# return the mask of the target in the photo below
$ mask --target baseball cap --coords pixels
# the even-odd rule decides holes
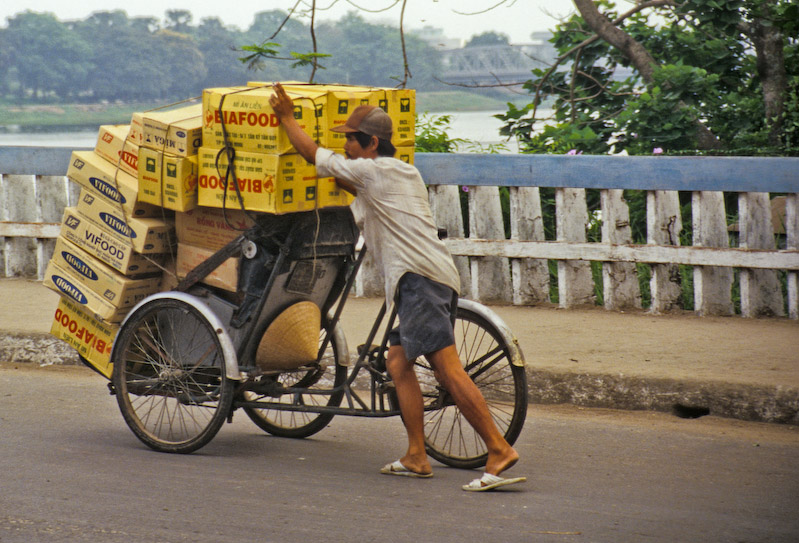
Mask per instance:
[[[371,136],[375,136],[381,139],[390,141],[393,133],[391,118],[381,108],[371,105],[362,105],[355,108],[345,124],[330,129],[331,131],[342,133],[362,132]]]

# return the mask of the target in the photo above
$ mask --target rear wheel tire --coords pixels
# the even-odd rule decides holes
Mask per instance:
[[[454,329],[458,353],[465,371],[475,383],[485,399],[491,416],[508,443],[513,444],[523,428],[527,409],[527,385],[524,367],[513,365],[511,355],[513,350],[504,335],[488,320],[474,311],[459,307]],[[467,421],[448,393],[436,381],[429,363],[423,356],[417,359],[417,371],[425,400],[425,441],[428,454],[439,462],[456,468],[471,469],[484,466],[487,459],[487,450],[483,441]]]
[[[298,438],[308,437],[324,429],[333,418],[335,414],[283,410],[272,407],[260,408],[245,406],[244,411],[256,425],[268,433],[279,437]],[[340,358],[346,354],[346,346],[338,344],[335,330],[325,351],[319,359],[320,367],[306,371],[286,372],[275,377],[281,387],[306,388],[311,391],[332,390],[342,386],[346,380],[348,368]],[[266,401],[294,405],[325,406],[338,407],[345,393],[342,388],[328,395],[309,393],[288,393],[276,398],[250,391],[244,391],[244,398],[250,401]],[[324,326],[320,332],[319,346],[321,346],[326,334]]]

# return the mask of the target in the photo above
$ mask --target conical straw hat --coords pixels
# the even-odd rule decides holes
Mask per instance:
[[[314,302],[304,301],[291,305],[276,317],[268,327],[259,343],[256,355],[256,362],[260,368],[267,370],[284,370],[295,369],[301,366],[316,361],[319,344],[319,337],[321,325],[321,313],[319,308]]]

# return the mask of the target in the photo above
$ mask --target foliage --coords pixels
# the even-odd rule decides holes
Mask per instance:
[[[207,18],[195,24],[188,10],[169,9],[163,22],[153,17],[130,18],[121,10],[97,12],[82,20],[62,23],[52,15],[27,11],[10,17],[7,28],[0,28],[0,98],[11,98],[15,103],[173,100],[200,95],[203,88],[244,84],[251,80],[308,80],[314,66],[319,68],[314,77],[315,81],[395,87],[405,72],[399,30],[382,24],[370,24],[353,12],[336,22],[320,24],[315,30],[319,51],[313,49],[309,25],[302,20],[287,19],[287,13],[277,10],[256,13],[252,26],[244,31],[226,26],[217,18]],[[441,71],[438,57],[426,43],[416,37],[405,36],[405,46],[413,71],[409,83],[418,90],[443,89],[433,76]]]
[[[525,108],[512,106],[500,117],[505,123],[502,134],[518,136],[524,152],[560,154],[575,148],[594,154],[616,153],[649,154],[657,147],[669,153],[725,153],[794,155],[799,153],[799,7],[791,0],[687,0],[678,4],[662,3],[660,8],[641,9],[620,21],[615,0],[594,1],[599,10],[651,55],[655,63],[651,76],[640,73],[635,63],[618,49],[596,37],[581,14],[575,15],[557,25],[552,40],[561,60],[549,70],[536,70],[524,87],[534,98]],[[778,58],[764,49],[757,36],[781,39],[787,88],[781,113],[771,119],[766,113],[770,104],[778,103],[765,89],[764,62],[770,62],[779,76]],[[537,108],[546,97],[555,98],[553,118],[541,119]],[[698,125],[708,129],[719,145],[708,148],[698,138]],[[534,123],[548,122],[543,129],[532,132]]]
[[[507,45],[510,43],[510,39],[508,35],[491,31],[488,31],[472,37],[469,41],[466,42],[465,47],[484,46]]]
[[[446,153],[455,152],[457,146],[461,143],[465,143],[465,140],[458,138],[450,138],[447,132],[450,128],[452,117],[448,115],[435,116],[427,114],[423,114],[417,117],[416,121],[415,140],[415,148],[416,152]]]

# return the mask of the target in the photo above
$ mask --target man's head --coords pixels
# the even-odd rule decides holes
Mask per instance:
[[[394,156],[396,150],[390,141],[393,133],[391,118],[380,108],[375,106],[364,105],[356,107],[344,125],[332,128],[334,132],[347,134],[347,144],[345,144],[345,150],[350,158],[360,158],[360,149],[356,149],[351,154],[346,148],[356,142],[363,150],[368,151],[373,145],[375,153],[379,156]]]

